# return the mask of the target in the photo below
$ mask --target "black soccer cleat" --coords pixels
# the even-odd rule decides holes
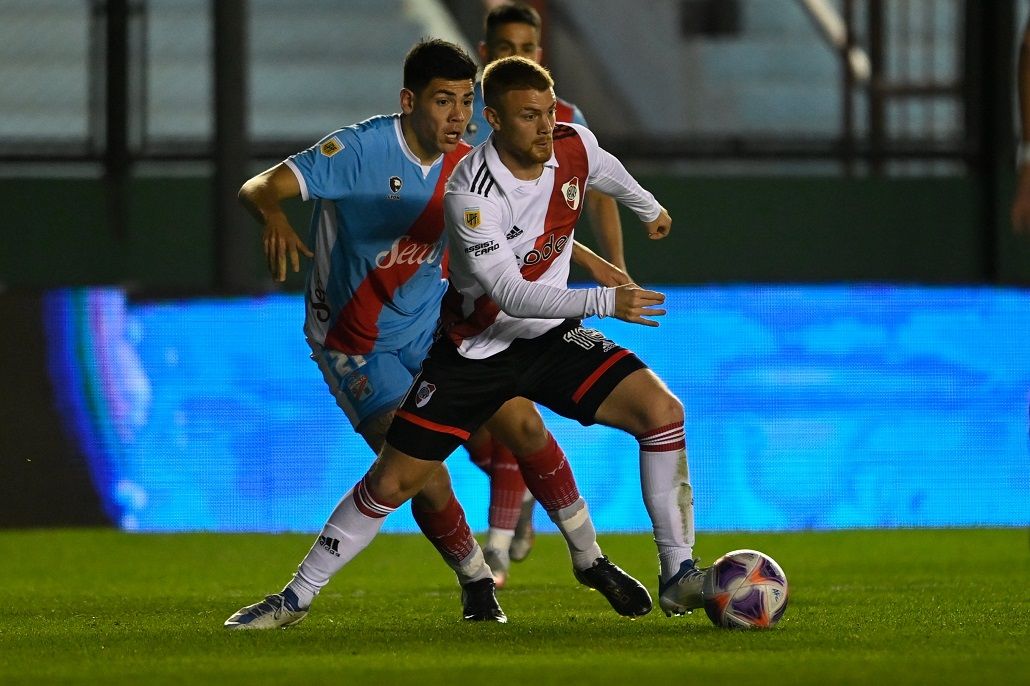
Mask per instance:
[[[468,621],[489,621],[501,623],[507,623],[507,618],[500,606],[495,594],[495,584],[492,578],[488,577],[463,585],[462,590],[463,620]]]
[[[599,591],[608,601],[618,614],[629,617],[636,617],[648,614],[653,609],[652,600],[646,588],[639,582],[609,560],[605,555],[596,560],[592,567],[582,570],[574,569],[575,578],[582,584]]]

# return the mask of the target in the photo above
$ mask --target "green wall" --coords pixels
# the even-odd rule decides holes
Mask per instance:
[[[632,275],[641,283],[699,282],[894,281],[931,283],[980,282],[982,243],[978,215],[978,188],[971,179],[716,178],[641,176],[641,180],[669,210],[674,220],[673,235],[661,242],[648,241],[634,218],[624,214],[627,257]],[[4,247],[0,254],[0,283],[14,289],[35,289],[49,286],[106,283],[126,284],[154,293],[187,293],[209,291],[213,273],[212,186],[210,178],[138,178],[131,181],[127,190],[128,226],[125,237],[114,236],[106,219],[106,199],[99,181],[79,179],[11,179],[0,182],[0,197],[6,210]],[[1014,238],[1007,229],[1007,195],[999,198],[998,257],[1001,283],[1030,284],[1030,240]],[[269,287],[260,252],[260,228],[255,224],[253,244],[240,258],[252,264],[256,291]],[[305,236],[309,208],[298,201],[288,208],[297,229]],[[301,277],[291,277],[287,287],[300,288]],[[591,232],[583,231],[580,238],[592,245]]]

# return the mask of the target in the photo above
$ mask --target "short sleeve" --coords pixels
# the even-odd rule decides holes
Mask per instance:
[[[354,187],[361,169],[361,159],[362,147],[358,137],[349,130],[341,129],[327,136],[311,147],[288,158],[285,163],[297,174],[301,189],[303,200],[316,199],[336,200],[347,196]]]

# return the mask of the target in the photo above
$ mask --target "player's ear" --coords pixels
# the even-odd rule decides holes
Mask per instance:
[[[484,115],[488,123],[494,131],[501,129],[499,113],[493,107],[486,106],[484,109]]]
[[[487,65],[489,62],[487,45],[485,41],[479,41],[477,48],[482,64]]]
[[[402,113],[410,115],[414,109],[416,98],[414,92],[406,88],[402,88],[400,92],[400,102]]]

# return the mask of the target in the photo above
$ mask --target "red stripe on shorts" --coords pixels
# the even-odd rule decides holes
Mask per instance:
[[[573,402],[578,403],[589,390],[600,378],[604,373],[618,361],[632,352],[627,349],[623,349],[607,360],[594,371],[578,388],[572,397]]]
[[[457,436],[464,441],[470,437],[470,433],[459,428],[436,423],[426,419],[417,416],[407,411],[397,409],[396,415],[414,424],[433,431]]]

